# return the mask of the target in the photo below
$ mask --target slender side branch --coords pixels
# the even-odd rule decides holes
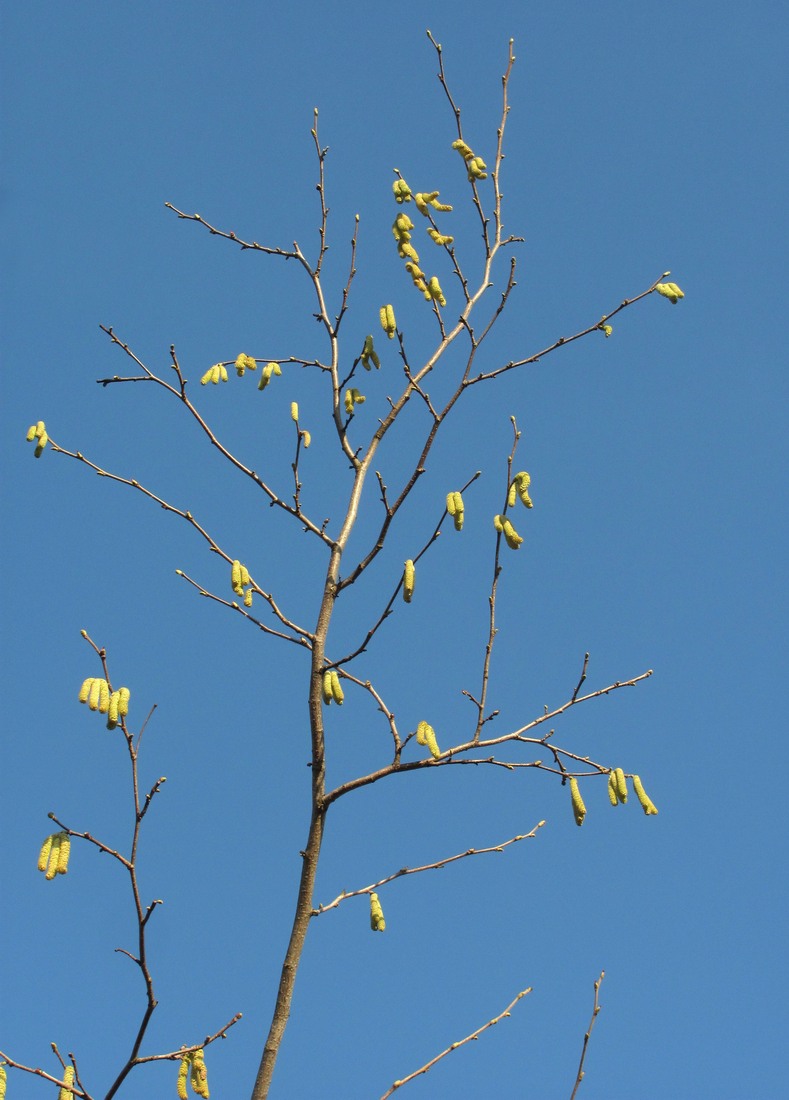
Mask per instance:
[[[369,894],[392,881],[405,876],[435,869],[440,869],[453,863],[471,856],[493,853],[500,853],[506,848],[522,840],[535,838],[539,829],[547,823],[543,819],[529,833],[515,836],[500,844],[485,848],[469,849],[465,851],[429,864],[412,868],[404,868],[366,887],[342,893],[329,903],[320,906],[312,911],[312,916],[316,916],[335,908],[342,902],[352,897]]]
[[[600,1010],[599,997],[599,992],[601,984],[605,976],[605,971],[602,971],[599,978],[594,982],[594,1000],[593,1009],[589,1025],[584,1036],[582,1050],[577,1075],[571,1095],[569,1100],[574,1100],[577,1094],[585,1074],[584,1068],[584,1064],[589,1042],[593,1028]]]
[[[395,1081],[387,1092],[382,1095],[381,1100],[386,1100],[397,1090],[417,1077],[428,1072],[441,1060],[470,1041],[475,1040],[488,1029],[502,1020],[510,1016],[512,1008],[524,997],[533,991],[530,986],[518,994],[513,1000],[501,1013],[461,1040],[454,1042],[448,1047],[424,1065],[403,1078]]]

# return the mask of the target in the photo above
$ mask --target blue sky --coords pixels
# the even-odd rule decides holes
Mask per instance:
[[[494,535],[514,414],[523,433],[516,466],[531,471],[535,509],[520,520],[525,546],[504,558],[491,691],[503,725],[522,724],[570,696],[588,650],[590,689],[655,670],[649,681],[578,708],[555,724],[558,745],[640,775],[661,813],[646,819],[633,800],[613,811],[599,779],[583,787],[589,815],[579,830],[556,777],[528,770],[453,768],[390,780],[338,804],[330,814],[316,900],[327,900],[398,870],[545,826],[534,840],[382,889],[387,933],[371,935],[364,898],[348,902],[312,926],[272,1096],[370,1098],[500,1012],[521,988],[535,988],[508,1019],[407,1087],[408,1097],[570,1096],[598,972],[607,971],[580,1097],[777,1097],[785,1086],[778,1051],[786,1029],[785,708],[782,702],[786,614],[785,409],[786,12],[758,1],[724,19],[714,3],[498,5],[413,9],[197,3],[56,6],[35,1],[2,11],[3,497],[5,739],[2,843],[5,1018],[0,1046],[22,1062],[54,1069],[48,1044],[75,1052],[94,1095],[104,1094],[142,1012],[142,983],[117,948],[133,945],[127,884],[110,861],[75,843],[70,874],[49,884],[34,869],[49,812],[122,846],[130,831],[123,746],[75,700],[82,679],[100,673],[79,629],[107,647],[113,678],[131,687],[135,722],[157,703],[142,751],[143,785],[168,776],[144,829],[141,874],[147,896],[166,900],[149,928],[159,1005],[144,1048],[148,1054],[196,1041],[241,1010],[245,1018],[207,1057],[214,1097],[248,1096],[271,1009],[307,826],[306,662],[295,647],[276,645],[178,580],[176,568],[227,595],[227,573],[185,523],[57,454],[35,461],[23,433],[41,418],[57,442],[189,509],[311,626],[322,586],[323,556],[231,472],[174,402],[147,386],[96,386],[128,365],[97,326],[110,324],[150,367],[166,373],[173,342],[199,406],[225,441],[290,493],[294,399],[314,439],[301,473],[314,513],[337,516],[349,484],[315,376],[291,367],[262,395],[251,377],[193,391],[214,361],[324,354],[306,279],[292,264],[240,250],[171,215],[165,201],[263,244],[318,246],[312,109],[319,106],[330,215],[326,287],[336,312],[356,213],[361,214],[358,275],[343,338],[349,361],[389,300],[416,358],[434,335],[391,243],[393,169],[456,203],[450,231],[471,270],[480,245],[426,26],[439,39],[468,140],[491,160],[508,39],[516,39],[503,183],[505,230],[522,237],[514,298],[485,349],[486,366],[525,356],[589,324],[668,270],[687,295],[676,307],[654,295],[616,318],[611,339],[593,334],[461,402],[377,568],[346,594],[330,649],[357,640],[436,521],[444,494],[479,469],[462,535],[449,529],[420,564],[415,602],[397,607],[357,672],[379,684],[407,729],[427,716],[445,743],[470,720],[462,689],[478,683]],[[365,696],[348,691],[344,710],[329,712],[329,782],[346,779],[387,759],[386,733]],[[355,421],[360,446],[403,380],[382,333],[383,364]],[[416,411],[380,458],[392,484],[425,425]],[[145,1068],[122,1095],[174,1095],[172,1066]],[[379,506],[370,484],[354,550],[367,546]],[[46,1095],[45,1085],[12,1077],[8,1097]]]

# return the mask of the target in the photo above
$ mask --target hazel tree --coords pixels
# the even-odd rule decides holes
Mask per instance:
[[[310,759],[309,822],[292,927],[251,1097],[268,1098],[294,1000],[296,980],[307,936],[331,935],[320,918],[355,898],[368,904],[371,932],[387,932],[386,899],[401,879],[511,848],[537,836],[545,821],[518,835],[395,870],[383,868],[375,881],[319,898],[315,883],[333,805],[387,780],[407,785],[415,773],[462,767],[507,769],[526,785],[539,770],[566,789],[567,806],[578,826],[600,809],[602,783],[612,807],[626,803],[631,792],[647,817],[658,813],[637,773],[557,740],[554,725],[568,712],[645,681],[652,671],[588,688],[588,653],[573,690],[558,704],[502,728],[490,678],[499,643],[497,610],[502,582],[518,585],[533,511],[539,509],[540,486],[532,482],[516,415],[502,413],[503,446],[490,509],[483,502],[481,471],[463,468],[469,453],[457,456],[457,474],[428,513],[414,513],[415,492],[442,431],[458,407],[511,372],[521,372],[575,341],[608,339],[617,316],[655,295],[676,304],[684,294],[667,272],[588,321],[583,327],[536,350],[514,348],[509,360],[490,359],[487,338],[514,301],[519,238],[504,233],[502,189],[510,79],[516,58],[510,41],[497,126],[479,139],[464,132],[462,114],[445,74],[442,49],[428,31],[452,125],[446,136],[457,160],[450,179],[426,179],[395,169],[391,186],[393,246],[402,269],[397,314],[391,300],[382,302],[377,314],[350,322],[357,276],[358,214],[352,230],[347,278],[333,286],[324,273],[330,229],[325,169],[328,151],[319,138],[317,109],[311,134],[316,159],[319,214],[317,251],[257,243],[167,202],[173,216],[273,264],[289,262],[301,269],[325,348],[315,359],[271,348],[233,349],[222,362],[184,365],[171,345],[167,370],[150,368],[115,328],[101,325],[124,371],[97,379],[106,391],[142,384],[193,422],[237,478],[245,479],[282,524],[294,527],[321,555],[317,602],[309,619],[298,617],[287,592],[274,591],[266,581],[265,560],[243,560],[231,542],[157,490],[60,440],[55,425],[36,422],[26,432],[37,459],[48,453],[67,459],[177,517],[222,567],[212,577],[176,570],[185,586],[254,627],[262,650],[295,645],[305,669],[306,699],[293,700],[293,724]],[[34,1075],[64,1097],[109,1098],[121,1093],[133,1070],[143,1083],[147,1064],[169,1061],[176,1095],[209,1096],[207,1064],[213,1042],[231,1036],[242,1015],[208,1022],[206,1035],[176,1036],[170,1049],[148,1054],[145,1040],[157,1003],[149,943],[161,900],[146,897],[137,874],[143,828],[163,792],[164,776],[145,789],[138,772],[143,736],[152,713],[144,684],[126,686],[102,641],[82,631],[93,665],[75,696],[125,745],[134,828],[126,850],[102,840],[92,823],[68,821],[50,812],[54,830],[44,839],[37,866],[49,881],[67,873],[74,841],[104,853],[128,881],[137,932],[136,944],[122,950],[143,979],[139,1021],[110,1085],[98,1086],[91,1068],[80,1063],[77,1040],[65,1056],[53,1042],[54,1061],[48,1070],[25,1064],[10,1051],[0,1051],[0,1099],[13,1075]],[[442,685],[428,713],[413,713],[404,687],[403,698],[369,674],[366,661],[375,647],[386,647],[388,619],[412,614],[420,598],[419,568],[427,555],[441,555],[445,531],[460,539],[471,525],[489,540],[490,575],[476,595],[488,608],[476,683]],[[306,372],[327,412],[319,426],[310,422],[292,400],[292,480],[284,485],[273,470],[253,468],[241,441],[222,440],[212,427],[212,397],[219,386],[235,387],[238,401],[258,400],[260,423],[266,425],[268,387],[286,388],[295,371]],[[369,734],[377,760],[375,768],[328,779],[332,748],[326,717],[352,726],[365,697],[379,721]],[[384,1100],[511,1014],[528,989],[509,991],[510,1001],[502,1011],[390,1084],[382,1094]],[[343,502],[337,513],[324,518],[319,487],[326,474],[310,465],[310,446],[317,432],[330,432],[334,455],[331,477]],[[334,626],[351,590],[370,575],[376,582],[353,607],[354,644],[337,643]],[[441,694],[460,690],[470,706],[465,729],[443,722]],[[409,513],[410,552],[394,573],[384,548]],[[427,314],[434,333],[429,348],[409,339],[409,317]],[[395,479],[383,477],[378,462],[383,443],[396,439],[399,465]],[[571,1095],[581,1085],[589,1037],[598,1013],[601,973]],[[372,401],[364,383],[385,373],[392,395]],[[420,436],[403,415],[416,403],[428,425]],[[482,244],[479,263],[466,259],[472,227]],[[440,367],[442,386],[432,386]]]

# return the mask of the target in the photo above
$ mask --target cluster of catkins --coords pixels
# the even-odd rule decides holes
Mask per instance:
[[[427,301],[433,301],[442,307],[446,305],[446,300],[437,277],[433,276],[429,278],[421,268],[419,255],[412,243],[411,232],[415,225],[404,211],[396,216],[392,228],[400,258],[406,260],[405,268],[417,290],[421,292]],[[451,212],[452,206],[438,201],[439,191],[413,193],[404,179],[400,178],[393,183],[394,196],[398,204],[409,203],[413,199],[418,210],[424,217],[429,217],[432,210],[443,212]],[[454,238],[440,233],[432,224],[427,230],[427,234],[436,245],[447,247],[453,243]]]
[[[202,1048],[184,1055],[180,1063],[177,1081],[177,1095],[180,1100],[187,1100],[187,1080],[191,1085],[192,1092],[196,1095],[207,1100],[210,1095],[208,1086],[207,1073],[204,1057],[204,1052]]]
[[[102,678],[87,678],[83,683],[78,696],[80,703],[87,703],[89,709],[107,715],[107,729],[113,729],[117,726],[120,719],[127,716],[129,708],[130,690],[126,687],[122,687],[116,691],[111,691],[108,682]]]
[[[608,782],[608,795],[612,806],[626,803],[628,795],[627,778],[622,768],[617,768],[610,771]],[[581,795],[577,779],[572,776],[570,783],[571,802],[575,821],[578,826],[582,826],[587,811]],[[638,775],[632,775],[631,779],[636,796],[646,815],[656,815],[658,810],[649,798]]]

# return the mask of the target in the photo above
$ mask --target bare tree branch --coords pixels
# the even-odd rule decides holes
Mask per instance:
[[[476,1039],[488,1029],[502,1020],[510,1016],[512,1008],[524,997],[533,991],[530,987],[519,993],[501,1013],[461,1040],[454,1042],[448,1047],[424,1065],[403,1078],[393,1082],[392,1086],[382,1095],[381,1100],[385,1100],[402,1087],[419,1076],[428,1072],[441,1060],[467,1043]]]
[[[569,1100],[575,1100],[582,1081],[585,1075],[584,1068],[584,1064],[592,1031],[601,1007],[599,1003],[599,993],[600,987],[605,976],[605,971],[602,971],[599,978],[594,982],[594,1000],[593,1009],[589,1025],[584,1037],[581,1056],[574,1086]]]

